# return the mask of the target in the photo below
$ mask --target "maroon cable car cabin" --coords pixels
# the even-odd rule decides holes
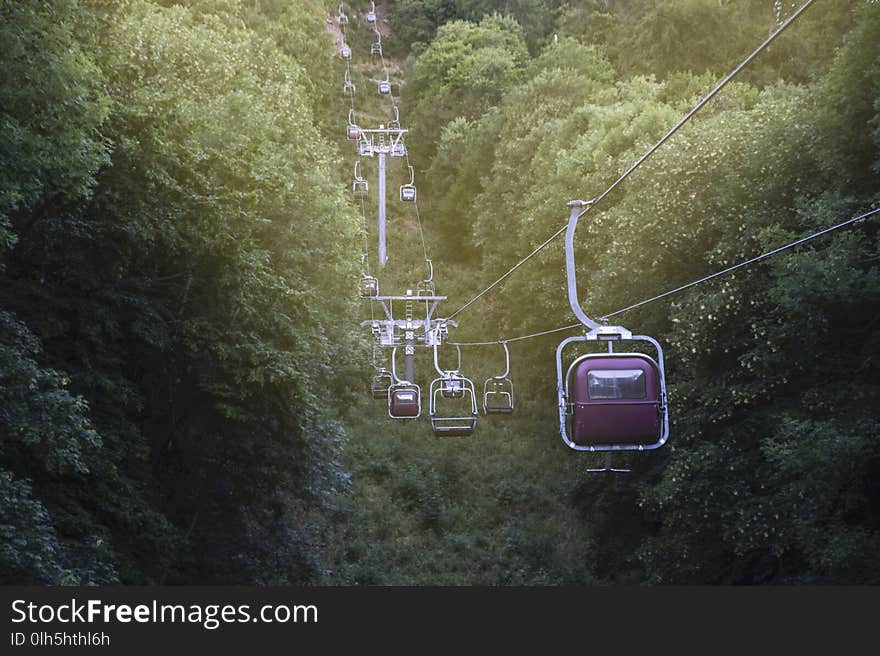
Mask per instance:
[[[389,399],[389,415],[393,418],[417,418],[420,414],[420,391],[418,387],[410,385],[404,385],[400,387],[392,388]]]
[[[573,362],[569,371],[569,398],[572,405],[570,439],[578,445],[655,444],[661,435],[661,398],[659,366],[650,357],[636,353],[622,354],[593,354],[582,356]]]

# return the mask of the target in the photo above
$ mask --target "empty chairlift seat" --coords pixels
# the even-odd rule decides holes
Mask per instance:
[[[483,408],[485,414],[511,414],[514,410],[514,406],[513,383],[508,379],[489,378],[485,381],[484,386]]]
[[[388,397],[388,392],[389,388],[393,383],[393,378],[391,372],[383,368],[379,368],[371,380],[370,390],[371,392],[371,396],[376,399],[383,399]]]
[[[356,196],[362,197],[367,195],[369,188],[367,180],[360,175],[359,168],[360,162],[359,160],[355,162],[354,173],[354,178],[352,184],[352,193]],[[376,283],[377,291],[378,296],[378,280]]]
[[[476,397],[473,382],[460,373],[461,359],[460,347],[456,346],[458,365],[455,370],[443,370],[438,364],[438,345],[440,338],[439,332],[435,335],[434,348],[434,360],[435,368],[440,376],[431,382],[429,393],[429,414],[434,435],[461,436],[472,434],[476,426],[478,413]],[[441,401],[441,399],[449,399],[454,401]]]
[[[431,385],[430,410],[430,415],[433,432],[437,435],[454,436],[464,436],[472,434],[477,424],[477,407],[473,383],[468,379],[455,372],[445,372],[444,377],[434,380]],[[442,413],[439,398],[456,399],[454,407],[444,407]]]
[[[661,435],[662,421],[660,371],[655,361],[648,356],[636,353],[604,354],[585,355],[576,359],[570,367],[568,379],[571,410],[570,439],[580,445],[626,444],[649,445],[656,443]]]
[[[513,383],[508,376],[510,371],[510,357],[507,342],[501,342],[505,356],[505,368],[500,375],[493,376],[485,380],[483,388],[483,409],[485,414],[511,414],[514,409],[514,388]]]

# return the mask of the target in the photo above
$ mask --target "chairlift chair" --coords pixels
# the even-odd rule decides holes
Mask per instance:
[[[353,96],[356,91],[356,87],[352,81],[348,69],[345,74],[345,78],[343,87],[343,91],[345,95]]]
[[[371,7],[370,11],[366,15],[366,21],[371,24],[375,24],[376,20],[375,4],[371,0]]]
[[[378,367],[375,374],[372,378],[370,387],[371,395],[374,399],[386,399],[389,395],[389,388],[393,383],[393,377],[391,372],[384,368]]]
[[[650,336],[636,335],[622,326],[605,326],[589,318],[582,309],[578,298],[574,254],[574,233],[583,207],[590,205],[582,201],[572,201],[565,243],[569,303],[579,321],[588,329],[585,335],[568,337],[558,345],[556,354],[559,426],[563,442],[573,450],[594,452],[641,451],[659,448],[668,440],[669,423],[663,352],[659,343]],[[606,352],[591,353],[574,358],[565,368],[563,354],[567,346],[578,343],[607,345]],[[649,345],[655,353],[655,357],[629,350],[615,351],[616,344],[640,343]],[[593,468],[588,471],[628,471],[612,467],[609,454],[603,468]]]
[[[379,284],[377,278],[366,274],[362,274],[360,285],[360,296],[363,298],[373,298],[379,296]]]
[[[344,7],[343,4],[339,4],[338,13],[337,19],[338,23],[343,25],[348,24],[349,21],[347,16],[344,11]]]
[[[417,419],[421,413],[421,405],[420,388],[417,384],[398,378],[396,370],[396,347],[393,347],[391,357],[393,382],[388,388],[388,415],[394,419]]]
[[[428,269],[428,276],[426,279],[419,282],[416,287],[416,296],[435,296],[436,294],[435,286],[433,280],[433,269],[432,260],[426,258],[425,262]]]
[[[438,358],[438,340],[434,342],[434,366],[440,377],[432,381],[430,386],[429,407],[429,412],[432,428],[435,435],[458,436],[464,436],[472,434],[476,426],[478,413],[474,387],[472,381],[461,374],[459,369],[451,370],[442,370],[439,365]],[[440,414],[438,402],[439,398],[454,399],[459,399],[459,405],[465,410],[456,414]],[[458,352],[460,368],[460,348]]]
[[[348,116],[348,121],[347,136],[348,140],[357,141],[363,137],[363,133],[359,127],[354,121],[354,112],[350,108]]]
[[[417,191],[414,182],[414,170],[412,166],[409,166],[410,179],[409,183],[406,183],[400,187],[400,200],[403,202],[416,202],[417,198]]]
[[[378,83],[378,90],[379,94],[384,95],[391,95],[391,86],[387,68],[385,74],[385,79]]]
[[[343,59],[350,60],[352,55],[351,49],[348,45],[343,43],[340,48],[340,55]]]
[[[359,174],[359,167],[360,161],[356,159],[354,170],[354,179],[352,185],[352,193],[356,196],[366,196],[369,189],[368,181]]]
[[[393,157],[407,157],[407,150],[402,140],[400,140],[391,145],[390,155]]]
[[[375,43],[371,44],[370,54],[376,56],[382,56],[383,54],[381,40],[377,40]]]
[[[508,346],[506,342],[501,342],[505,353],[505,370],[501,375],[490,377],[484,382],[483,393],[483,409],[485,414],[511,414],[514,410],[514,386],[509,377],[510,363]]]
[[[391,130],[400,130],[399,110],[397,105],[393,105],[393,109],[395,118],[389,122],[388,127]]]

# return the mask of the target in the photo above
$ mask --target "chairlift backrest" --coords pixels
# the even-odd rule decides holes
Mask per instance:
[[[514,409],[514,388],[509,376],[510,365],[509,350],[506,342],[501,342],[505,353],[505,368],[502,374],[485,379],[483,389],[483,409],[485,414],[511,414]]]

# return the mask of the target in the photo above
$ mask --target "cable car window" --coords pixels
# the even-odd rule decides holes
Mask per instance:
[[[597,370],[588,372],[588,382],[589,398],[594,399],[643,399],[647,397],[646,379],[645,372],[639,369],[627,369],[625,370]]]

